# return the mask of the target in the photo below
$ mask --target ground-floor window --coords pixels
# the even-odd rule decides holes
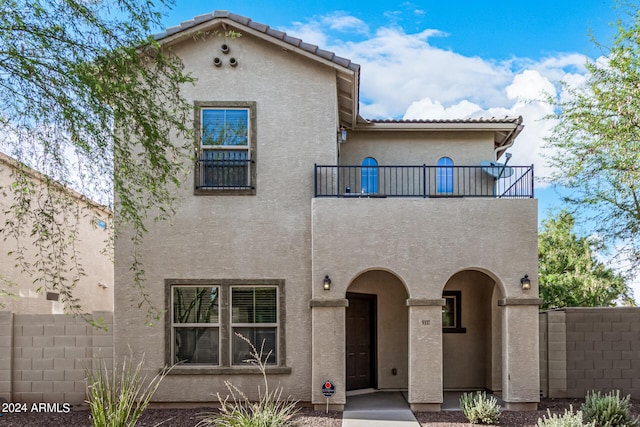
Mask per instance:
[[[254,281],[236,280],[205,280],[201,279],[187,280],[166,279],[167,325],[167,356],[169,364],[177,363],[183,366],[233,367],[250,365],[251,349],[250,343],[262,352],[263,360],[267,365],[284,366],[284,315],[284,280],[258,280]]]
[[[177,285],[172,287],[172,321],[173,363],[192,364],[210,364],[217,365],[219,361],[220,324],[219,319],[219,298],[220,288],[216,286]]]
[[[442,309],[442,319],[443,333],[465,333],[467,329],[462,327],[462,295],[461,291],[443,291],[443,299],[445,300],[445,304]]]
[[[278,315],[277,292],[277,287],[232,286],[231,291],[231,316],[232,338],[232,365],[240,365],[248,363],[251,351],[250,342],[263,356],[262,360],[269,364],[276,364],[277,356]]]

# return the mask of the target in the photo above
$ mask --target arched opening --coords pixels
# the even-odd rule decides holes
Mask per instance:
[[[502,384],[502,331],[501,310],[497,303],[501,296],[501,291],[495,280],[485,273],[474,270],[464,270],[453,275],[447,282],[443,291],[445,302],[443,309],[443,332],[442,336],[443,362],[443,387],[445,391],[486,389],[493,392],[501,391]]]
[[[346,389],[351,390],[371,388],[380,389],[408,389],[408,312],[406,304],[407,292],[401,280],[391,272],[380,270],[369,270],[357,276],[348,287],[346,296],[350,303],[346,310],[345,352],[346,356]]]

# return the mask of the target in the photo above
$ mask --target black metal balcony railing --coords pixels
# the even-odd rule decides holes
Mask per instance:
[[[497,166],[488,167],[476,166],[429,166],[425,165],[407,166],[359,166],[315,165],[314,176],[315,197],[479,197],[502,198],[534,198],[534,183],[533,166],[508,166],[504,168]]]
[[[201,160],[196,161],[195,168],[195,189],[205,189],[209,188],[216,189],[227,189],[234,190],[251,188],[250,179],[250,169],[252,161],[247,159]]]

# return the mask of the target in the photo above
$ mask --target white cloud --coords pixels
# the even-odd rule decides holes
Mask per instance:
[[[322,18],[321,22],[333,30],[343,32],[351,32],[361,34],[368,34],[369,29],[366,23],[359,19],[342,12],[336,12]]]
[[[452,105],[448,107],[444,107],[440,102],[432,100],[428,98],[417,101],[415,101],[408,107],[403,119],[409,120],[429,118],[448,119],[456,119],[462,117],[469,117],[478,112],[482,111],[480,106],[471,102],[464,100],[457,104]]]
[[[522,73],[515,75],[511,84],[505,88],[508,99],[517,100],[518,103],[543,100],[548,95],[555,95],[555,86],[546,78],[541,75],[538,71],[532,70],[524,70]]]
[[[399,12],[388,15],[389,22],[387,26],[369,30],[361,20],[342,13],[318,17],[306,23],[295,23],[294,28],[284,29],[289,33],[328,49],[361,65],[360,98],[360,114],[367,118],[442,119],[516,116],[523,115],[525,127],[511,151],[513,155],[512,164],[535,164],[537,177],[548,176],[550,171],[544,159],[544,143],[555,123],[544,118],[553,113],[552,107],[543,101],[546,95],[565,97],[559,81],[574,87],[584,83],[586,56],[575,53],[562,54],[541,59],[517,58],[504,61],[495,61],[474,56],[467,56],[432,46],[428,41],[435,37],[446,37],[446,34],[436,29],[427,29],[414,33],[408,33],[397,25]],[[360,40],[344,37],[341,32],[348,31],[368,36]]]

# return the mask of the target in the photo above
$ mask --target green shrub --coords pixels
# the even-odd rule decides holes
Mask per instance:
[[[584,403],[581,408],[584,420],[588,422],[593,422],[596,427],[636,427],[640,426],[638,419],[632,417],[630,412],[631,408],[630,395],[620,399],[620,391],[617,390],[601,396],[600,392],[587,393]]]
[[[563,415],[553,414],[548,410],[546,415],[541,419],[538,419],[537,427],[581,427],[585,426],[590,427],[595,427],[593,423],[584,424],[583,419],[582,411],[573,412],[573,408],[571,405],[569,411],[565,410]]]
[[[120,373],[115,368],[110,372],[105,363],[101,360],[96,371],[86,369],[88,389],[87,397],[91,415],[90,423],[92,427],[133,427],[148,405],[153,395],[156,391],[162,379],[166,376],[170,369],[165,369],[146,384],[146,376],[142,374],[144,356],[134,369],[131,357],[124,359]]]
[[[501,413],[500,408],[495,397],[491,396],[487,399],[486,392],[479,392],[473,393],[464,393],[460,399],[460,406],[465,417],[473,424],[497,424],[499,421]]]
[[[297,422],[293,419],[298,410],[296,406],[297,402],[289,399],[282,399],[282,386],[270,391],[267,379],[265,361],[269,358],[270,352],[263,358],[263,345],[259,352],[250,341],[239,333],[235,335],[247,342],[252,350],[250,356],[249,362],[257,366],[262,374],[264,385],[264,392],[258,387],[259,401],[251,402],[243,392],[226,380],[225,384],[230,394],[223,399],[218,392],[217,397],[221,407],[218,413],[206,414],[196,426],[247,427],[285,427],[296,426]]]

